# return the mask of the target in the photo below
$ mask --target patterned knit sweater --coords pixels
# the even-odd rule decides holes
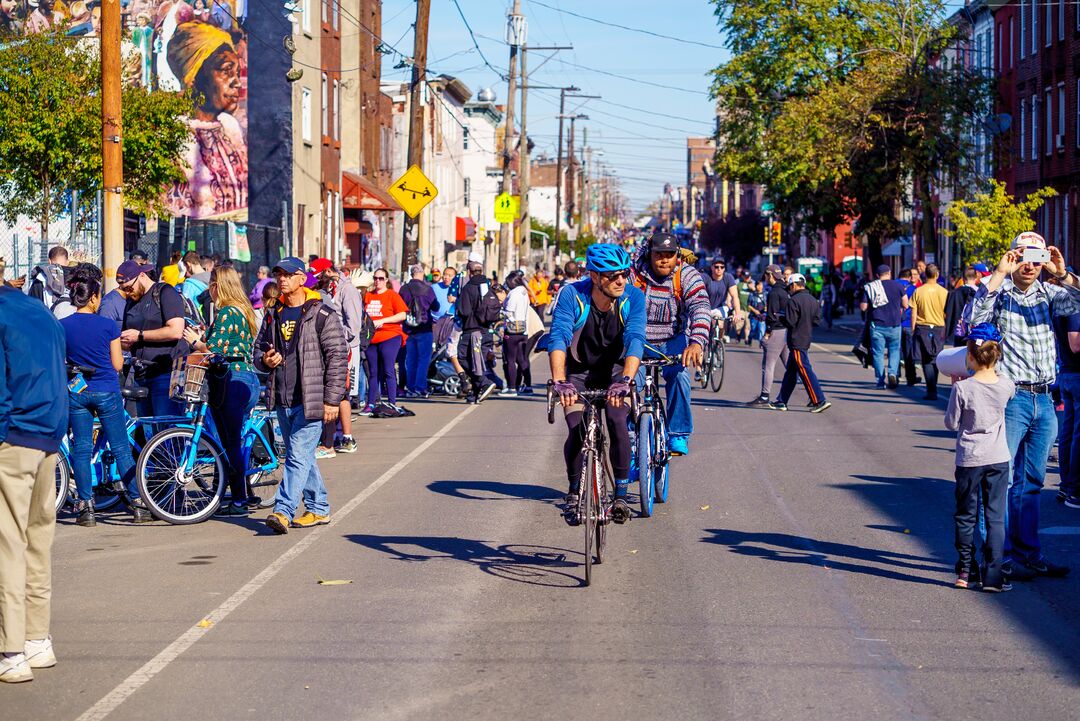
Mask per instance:
[[[659,280],[652,271],[648,256],[644,256],[634,265],[635,282],[646,294],[646,341],[667,341],[681,333],[688,332],[690,341],[704,347],[707,343],[710,324],[710,302],[704,281],[695,267],[681,263],[673,274]],[[677,297],[674,290],[674,273],[680,273],[680,293]]]

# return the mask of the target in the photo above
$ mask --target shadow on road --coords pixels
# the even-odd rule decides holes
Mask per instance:
[[[577,568],[582,565],[582,553],[553,547],[506,544],[497,547],[480,540],[441,536],[383,536],[364,534],[349,534],[344,537],[349,541],[407,562],[424,562],[438,560],[454,560],[474,565],[484,572],[508,580],[539,586],[574,588],[584,586],[584,581],[559,569]]]
[[[939,579],[905,573],[896,570],[858,563],[854,561],[892,566],[907,570],[940,573],[951,569],[936,564],[935,559],[826,541],[820,541],[790,534],[776,533],[750,533],[726,529],[705,529],[712,535],[702,539],[703,542],[729,546],[730,552],[790,563],[804,564],[901,581],[942,586],[945,582]]]
[[[548,502],[561,501],[563,494],[552,488],[534,484],[471,480],[439,480],[429,484],[428,489],[436,493],[463,499],[489,501],[512,500],[532,500]]]

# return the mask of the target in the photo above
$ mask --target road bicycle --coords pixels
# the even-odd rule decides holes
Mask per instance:
[[[727,323],[726,319],[713,316],[710,326],[709,339],[704,350],[702,365],[700,370],[699,381],[702,389],[712,388],[713,392],[718,392],[722,386],[724,378],[725,362],[725,344],[723,339]]]
[[[659,381],[661,368],[678,363],[675,359],[665,356],[658,358],[643,358],[641,364],[644,369],[644,380],[640,393],[640,399],[634,405],[631,416],[632,446],[635,450],[631,474],[638,479],[641,515],[648,518],[652,515],[654,503],[666,503],[668,496],[670,455],[667,440],[666,412]]]
[[[602,564],[606,542],[606,530],[611,520],[611,512],[614,496],[614,481],[609,459],[609,442],[604,424],[600,421],[600,413],[607,397],[607,390],[585,390],[578,393],[579,400],[583,405],[583,421],[585,436],[582,452],[583,458],[577,514],[578,523],[584,527],[585,545],[585,586],[591,585],[593,564]],[[559,402],[559,395],[555,393],[553,381],[549,381],[547,387],[548,421],[553,424],[555,420],[555,409]]]
[[[175,360],[170,385],[173,399],[186,403],[186,414],[176,418],[175,426],[158,432],[146,444],[136,464],[136,479],[143,502],[155,517],[173,524],[184,525],[204,521],[215,513],[225,497],[228,462],[223,446],[207,419],[209,386],[207,374],[224,372],[227,364],[243,360],[214,353],[193,353]],[[276,471],[283,467],[284,445],[275,415],[263,407],[257,407],[248,417],[242,430],[242,456],[249,485],[261,489],[272,488],[278,481]],[[259,507],[266,507],[268,503],[264,498]]]

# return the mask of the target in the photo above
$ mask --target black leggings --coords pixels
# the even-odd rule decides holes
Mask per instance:
[[[504,336],[503,352],[506,362],[507,386],[515,390],[523,385],[524,373],[528,363],[526,352],[527,335],[521,334],[508,334]]]
[[[607,405],[605,412],[605,416],[608,433],[610,459],[615,480],[627,480],[629,473],[631,451],[628,428],[628,403],[617,408]],[[564,447],[564,458],[567,469],[570,491],[575,494],[579,488],[583,461],[582,450],[585,438],[585,429],[582,411],[575,410],[566,414],[565,418],[569,432]]]

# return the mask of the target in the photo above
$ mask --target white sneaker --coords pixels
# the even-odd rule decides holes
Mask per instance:
[[[55,666],[57,661],[53,648],[51,636],[41,640],[27,640],[25,646],[25,655],[31,668],[49,668]]]
[[[33,674],[30,666],[26,658],[25,654],[19,653],[14,654],[4,653],[0,655],[0,682],[11,683],[17,683],[31,681],[33,680]]]

